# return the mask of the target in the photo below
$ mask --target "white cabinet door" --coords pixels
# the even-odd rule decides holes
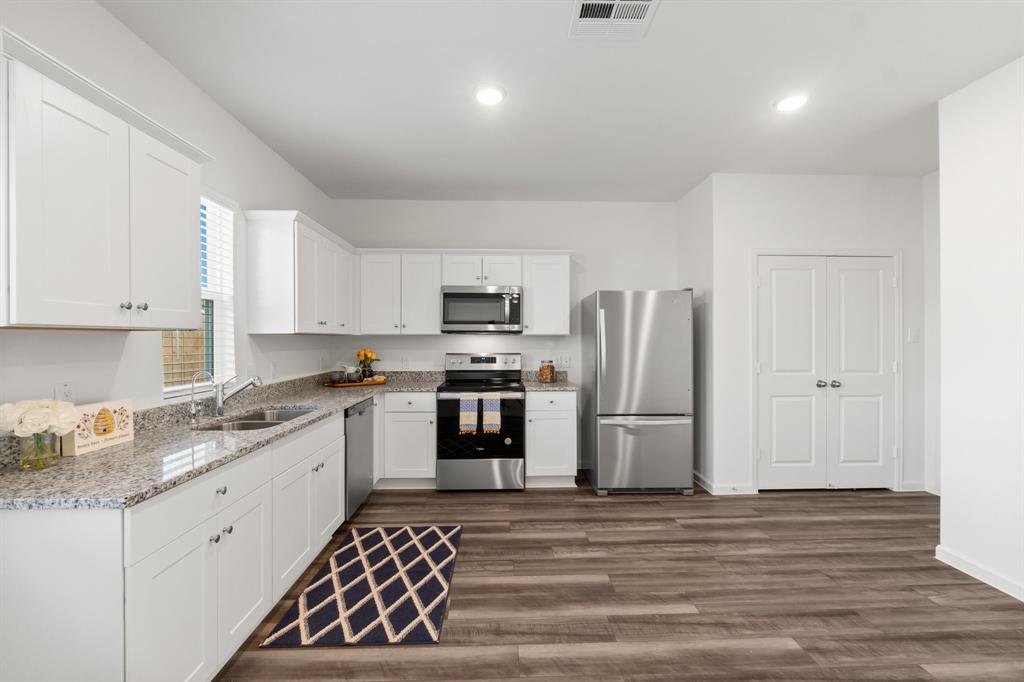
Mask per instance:
[[[524,334],[543,335],[566,335],[570,333],[570,258],[566,255],[523,256],[522,274],[523,281]]]
[[[218,670],[217,603],[217,544],[210,539],[219,530],[212,521],[194,528],[125,571],[125,613],[126,679],[134,681],[210,680]]]
[[[341,250],[338,245],[322,236],[318,236],[316,244],[316,304],[315,322],[320,333],[337,333],[337,293],[338,263]]]
[[[217,586],[218,620],[218,661],[221,665],[233,655],[273,606],[272,585],[273,536],[272,531],[272,490],[269,482],[224,509],[216,518],[215,538],[219,533],[220,540],[217,544],[218,573]]]
[[[385,475],[389,478],[433,478],[436,474],[436,436],[435,417],[434,413],[411,413],[394,412],[386,414],[385,439]]]
[[[401,304],[402,312],[401,333],[406,334],[440,334],[440,322],[441,256],[434,254],[407,254],[401,256],[402,279],[401,288]]]
[[[355,327],[353,314],[355,287],[355,255],[344,249],[338,247],[337,256],[337,271],[335,297],[335,333],[346,334],[355,334]]]
[[[360,257],[360,296],[361,300],[360,313],[361,319],[360,334],[400,334],[401,312],[401,257],[397,254],[367,254]]]
[[[575,412],[557,411],[541,411],[527,413],[526,438],[526,476],[575,476],[577,471],[577,416]]]
[[[314,534],[312,512],[313,489],[312,484],[312,457],[308,457],[273,479],[273,600],[278,600],[302,573],[314,556]]]
[[[505,285],[510,286],[523,284],[523,274],[522,269],[523,261],[521,256],[488,255],[483,257],[482,262],[483,284],[488,285]]]
[[[169,329],[197,329],[200,325],[200,282],[199,167],[195,162],[137,130],[132,129],[130,139],[130,242],[132,326],[138,328]]]
[[[10,219],[10,324],[99,327],[129,327],[132,320],[126,305],[130,299],[129,160],[129,125],[21,63],[11,61],[11,96],[12,150]],[[191,226],[196,224],[194,211]]]
[[[482,258],[478,255],[456,254],[444,254],[443,259],[443,284],[447,286],[470,286],[482,284]]]
[[[344,520],[344,455],[345,439],[341,438],[322,449],[311,458],[311,470],[313,474],[314,534],[314,547],[318,550],[329,542],[334,532]]]
[[[296,331],[300,333],[318,333],[322,331],[322,326],[318,324],[317,309],[318,278],[317,273],[317,258],[319,235],[300,223],[296,223],[295,240],[295,261]]]

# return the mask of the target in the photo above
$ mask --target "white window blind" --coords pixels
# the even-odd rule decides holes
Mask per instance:
[[[200,201],[201,269],[201,294],[204,300],[213,301],[213,373],[219,382],[228,379],[235,375],[234,310],[234,296],[233,292],[234,274],[233,262],[234,250],[234,211],[203,196]]]
[[[200,199],[198,227],[200,238],[199,252],[202,306],[201,327],[194,331],[163,331],[163,381],[165,390],[172,396],[190,385],[193,374],[200,369],[211,372],[217,381],[227,380],[235,374],[233,270],[234,211],[204,196]]]

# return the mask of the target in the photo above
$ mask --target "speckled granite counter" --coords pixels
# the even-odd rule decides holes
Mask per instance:
[[[228,402],[225,416],[217,419],[201,419],[200,426],[230,419],[263,407],[314,407],[311,413],[276,426],[258,430],[229,432],[193,430],[183,418],[185,410],[172,410],[161,418],[161,423],[140,429],[132,443],[77,457],[66,457],[47,470],[23,472],[11,466],[0,469],[0,509],[85,509],[130,507],[268,445],[311,424],[341,413],[347,408],[377,393],[400,391],[434,391],[439,382],[435,379],[391,379],[379,387],[331,389],[309,384],[287,392],[270,386],[264,401],[257,403],[249,401]]]
[[[408,372],[389,375],[388,384],[364,388],[330,389],[319,385],[319,378],[271,385],[245,392],[228,403],[225,416],[218,419],[201,419],[199,426],[225,421],[257,409],[291,407],[315,408],[311,413],[276,426],[258,430],[229,432],[193,430],[187,422],[186,404],[180,403],[139,413],[137,417],[136,438],[132,443],[77,457],[62,458],[59,463],[46,470],[23,472],[12,466],[0,468],[0,509],[86,509],[130,507],[266,446],[309,425],[335,415],[377,393],[409,391],[433,392],[441,381],[439,373]],[[525,382],[528,391],[576,391],[576,385],[564,380],[545,385],[531,379]]]

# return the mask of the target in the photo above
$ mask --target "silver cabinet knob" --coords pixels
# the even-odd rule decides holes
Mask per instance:
[[[399,326],[396,322],[394,325],[394,328],[398,328]]]
[[[209,541],[213,543],[219,543],[221,539],[221,535],[219,534],[215,534],[217,535],[210,536]]]
[[[407,401],[407,404],[411,406],[412,404],[413,406],[413,401],[409,400],[411,401]]]
[[[532,423],[533,421],[533,419],[531,418],[527,420],[529,421],[527,422]]]
[[[143,311],[147,311],[149,308],[148,303],[144,302],[139,304],[136,307],[137,309]]]
[[[833,380],[830,382],[830,386],[834,388],[838,388],[842,386],[841,382],[837,380]]]
[[[120,308],[126,310],[131,310],[133,306],[132,302],[128,301],[120,303]]]
[[[475,276],[475,279],[478,281],[482,278],[478,275],[479,276]]]
[[[228,525],[222,529],[222,532],[227,534],[231,534],[233,531],[233,525]]]
[[[483,278],[485,281],[489,279],[489,276],[485,275],[484,276]]]
[[[340,324],[341,327],[345,327],[345,323],[343,322],[341,323]]]
[[[433,423],[434,425],[434,420],[429,420],[428,423],[432,425]]]
[[[228,487],[226,485],[215,489],[215,494],[226,495],[228,491]]]
[[[820,379],[816,381],[816,386],[819,388],[823,388],[827,386],[829,384],[824,380]]]

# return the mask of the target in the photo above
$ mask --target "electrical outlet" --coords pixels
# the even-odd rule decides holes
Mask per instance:
[[[55,400],[66,401],[74,403],[75,400],[73,387],[70,382],[60,382],[55,384],[53,394]]]
[[[401,365],[402,369],[406,370],[410,369],[410,361],[408,357],[402,355],[401,360]]]

